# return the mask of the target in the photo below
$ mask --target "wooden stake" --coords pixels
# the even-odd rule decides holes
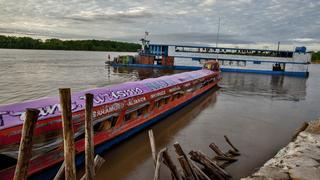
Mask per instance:
[[[93,94],[85,94],[86,99],[85,114],[85,171],[86,179],[89,180],[94,180],[95,175],[94,168],[94,148],[93,129],[92,115],[93,111]]]
[[[64,179],[65,175],[64,171],[65,173],[64,169],[65,171],[65,162],[63,162],[58,171],[55,177],[54,176],[54,180],[60,180]]]
[[[152,154],[153,159],[155,168],[156,166],[157,159],[156,155],[157,157],[156,152],[156,147],[154,138],[153,131],[151,128],[148,132],[150,143]]]
[[[37,120],[38,120],[38,116],[40,112],[38,109],[27,109],[26,112],[26,118],[23,124],[20,143],[18,158],[16,167],[14,175],[14,180],[23,180],[27,179],[27,174],[28,170],[29,162],[32,156],[32,148],[33,134]]]
[[[65,171],[65,179],[72,180],[76,180],[76,176],[75,157],[74,134],[73,129],[72,115],[71,106],[71,93],[69,88],[65,88],[63,89],[59,89],[60,99],[60,103],[62,114],[63,137],[64,139],[64,151]]]
[[[174,179],[178,180],[182,180],[180,175],[178,171],[176,166],[174,164],[171,158],[167,152],[168,151],[164,151],[163,154],[164,163],[166,164],[171,171],[172,175],[173,175]]]
[[[224,135],[224,137],[227,143],[231,146],[234,151],[239,152],[239,150],[234,146],[226,135]]]
[[[158,180],[159,178],[160,171],[160,167],[162,160],[162,156],[163,152],[167,150],[167,148],[163,148],[165,149],[160,150],[157,156],[156,167],[155,169],[154,180]]]

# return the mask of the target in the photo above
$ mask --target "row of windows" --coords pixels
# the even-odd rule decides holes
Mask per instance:
[[[219,60],[220,64],[226,66],[240,66],[241,67],[246,66],[246,61],[238,61],[224,60]]]
[[[152,109],[150,109],[150,104],[149,102],[141,104],[131,108],[127,109],[124,117],[124,121],[127,122],[132,120],[137,119],[148,116],[149,112],[157,109],[161,109],[164,106],[183,97],[185,94],[194,92],[196,90],[208,85],[216,80],[215,77],[203,81],[203,82],[189,88],[184,91],[180,91],[176,92],[173,94],[168,96],[162,97],[156,100]],[[94,126],[94,131],[97,132],[103,131],[114,127],[116,124],[119,118],[119,113],[115,113],[115,114],[109,116],[100,121],[101,122],[96,122]]]

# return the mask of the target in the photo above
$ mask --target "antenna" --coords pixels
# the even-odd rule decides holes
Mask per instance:
[[[216,48],[218,48],[219,35],[220,27],[220,15],[219,17],[218,24],[218,28],[216,42]],[[218,60],[218,51],[217,53],[216,60]]]
[[[220,15],[219,17],[218,24],[218,28],[216,40],[216,47],[218,47],[219,36],[220,26]]]

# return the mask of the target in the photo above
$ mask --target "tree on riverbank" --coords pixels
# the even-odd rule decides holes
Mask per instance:
[[[136,52],[141,46],[135,43],[121,42],[106,40],[71,40],[49,39],[44,40],[39,39],[35,39],[28,37],[24,37],[6,36],[0,35],[0,48],[24,49],[37,49],[60,50],[77,50],[100,51],[113,51],[132,52]]]
[[[318,52],[312,52],[312,61],[320,61],[320,51],[316,51]]]

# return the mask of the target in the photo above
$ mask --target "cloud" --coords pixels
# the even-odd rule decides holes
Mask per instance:
[[[279,0],[265,1],[243,0],[182,0],[178,1],[138,0],[133,1],[123,0],[88,1],[83,0],[57,1],[28,0],[21,3],[17,1],[0,0],[0,34],[24,34],[32,36],[42,36],[70,38],[105,39],[138,40],[145,30],[151,32],[152,41],[169,42],[173,41],[178,42],[211,44],[215,42],[219,17],[221,16],[220,43],[247,44],[275,44],[279,41],[288,44],[316,45],[320,40],[320,18],[320,0],[314,0]]]

